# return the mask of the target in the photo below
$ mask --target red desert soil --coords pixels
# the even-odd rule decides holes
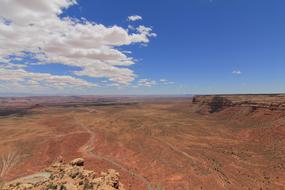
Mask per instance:
[[[25,104],[17,105],[22,99],[2,100],[5,104],[2,110],[3,116],[0,116],[0,176],[4,181],[8,181],[44,170],[48,166],[57,158],[61,156],[68,161],[78,157],[84,157],[87,168],[100,172],[112,168],[118,171],[122,182],[126,189],[143,190],[170,189],[201,189],[212,190],[229,189],[233,190],[248,189],[285,189],[285,112],[284,108],[285,102],[285,95],[245,95],[241,96],[201,96],[193,98],[155,98],[151,99],[135,98],[110,98],[109,103],[107,98],[101,103],[102,99],[95,100],[91,97],[75,100],[69,97],[65,100],[61,97],[62,102],[55,101],[55,97],[45,102],[43,98],[25,100]]]

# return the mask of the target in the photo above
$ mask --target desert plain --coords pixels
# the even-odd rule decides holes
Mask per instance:
[[[97,172],[112,168],[120,173],[120,178],[126,189],[141,190],[156,190],[160,189],[169,190],[188,190],[192,189],[217,190],[226,189],[233,190],[252,189],[285,190],[285,95],[227,95],[187,97],[46,97],[12,98],[0,98],[0,175],[1,181],[5,182],[36,173],[41,171],[59,157],[69,161],[75,158],[81,157],[85,159],[86,167]]]

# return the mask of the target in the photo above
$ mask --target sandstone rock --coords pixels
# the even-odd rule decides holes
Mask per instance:
[[[84,159],[82,158],[78,158],[73,160],[70,162],[71,165],[76,166],[84,166]]]
[[[95,172],[83,169],[84,161],[81,157],[72,161],[68,165],[61,161],[58,161],[45,170],[50,173],[48,180],[37,181],[36,183],[31,183],[26,179],[29,179],[34,182],[34,181],[31,177],[25,178],[25,181],[18,180],[14,183],[11,183],[4,185],[3,190],[125,190],[119,179],[119,175],[116,171],[111,169],[106,172],[103,172],[101,176],[97,176]],[[36,174],[31,176],[37,176]]]

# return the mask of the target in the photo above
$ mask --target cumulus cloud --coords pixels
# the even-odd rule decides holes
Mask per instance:
[[[231,74],[237,75],[241,75],[243,73],[239,70],[235,70],[231,72],[233,73]]]
[[[77,3],[76,0],[2,0],[0,4],[0,62],[13,64],[14,60],[10,57],[16,57],[20,60],[29,55],[34,59],[37,60],[37,64],[61,64],[81,68],[73,73],[74,77],[68,76],[62,77],[49,74],[34,74],[27,72],[23,67],[20,71],[19,68],[2,69],[0,76],[1,80],[6,77],[5,72],[9,73],[13,72],[22,77],[29,75],[35,78],[41,76],[47,81],[52,81],[50,85],[55,85],[54,78],[58,81],[62,80],[64,84],[70,84],[74,81],[75,85],[84,83],[80,77],[84,76],[96,78],[98,77],[106,78],[115,83],[126,85],[132,82],[136,76],[128,66],[135,64],[135,59],[129,56],[127,52],[121,51],[118,47],[136,43],[143,44],[149,43],[149,38],[157,36],[153,33],[151,28],[142,25],[138,27],[131,33],[125,28],[115,25],[109,27],[83,19],[79,20],[74,18],[66,17],[62,18],[61,14],[64,10]],[[135,15],[129,19],[136,20],[142,18]],[[22,62],[22,64],[29,64],[29,62]]]
[[[142,17],[138,15],[133,15],[128,17],[128,21],[135,21],[142,20]]]
[[[69,76],[52,75],[48,73],[37,73],[29,72],[19,67],[17,68],[8,66],[0,68],[0,77],[1,75],[0,83],[2,87],[0,92],[5,92],[5,89],[12,90],[12,88],[22,92],[26,91],[28,92],[35,91],[33,92],[40,91],[45,91],[45,92],[53,90],[72,89],[84,89],[93,88],[97,85],[87,82],[87,81]]]

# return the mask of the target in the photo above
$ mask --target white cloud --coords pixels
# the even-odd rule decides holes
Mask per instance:
[[[156,80],[146,79],[140,79],[137,81],[137,85],[132,86],[136,88],[140,86],[149,87],[150,87],[158,85],[170,85],[175,83],[166,79],[161,79],[157,81]]]
[[[138,82],[138,86],[151,87],[157,84],[158,83],[154,80],[146,79],[140,79]]]
[[[166,85],[174,84],[175,83],[166,79],[161,79],[159,80],[161,84]]]
[[[142,20],[142,17],[138,15],[133,15],[128,17],[128,21],[135,21]]]
[[[136,30],[136,28],[132,25],[128,25],[128,29],[132,30]]]
[[[233,73],[231,74],[237,75],[241,75],[243,73],[239,70],[235,70],[231,72]]]
[[[16,55],[18,60],[22,59],[28,54],[34,59],[38,59],[38,64],[51,64],[55,63],[79,67],[79,71],[73,72],[77,77],[86,76],[95,78],[100,77],[106,78],[113,82],[126,85],[132,82],[136,76],[132,70],[127,67],[135,63],[135,59],[129,56],[128,53],[118,49],[119,46],[124,46],[136,43],[143,44],[149,43],[149,38],[157,36],[150,27],[142,26],[137,27],[134,32],[131,33],[126,29],[116,25],[109,27],[86,20],[79,20],[69,17],[61,18],[60,15],[63,11],[71,6],[76,4],[76,0],[1,0],[0,5],[0,62],[13,64],[12,55]],[[135,15],[129,19],[136,20],[142,18]],[[54,76],[59,80],[65,81],[66,78]],[[70,81],[78,82],[75,77],[71,77]],[[50,73],[46,80],[51,80],[52,76]],[[19,70],[14,68],[14,72],[19,72]],[[7,70],[2,70],[2,74]],[[84,80],[78,78],[81,82]],[[21,72],[25,72],[23,68]]]
[[[92,83],[87,82],[87,81],[70,76],[62,75],[64,76],[58,75],[53,75],[46,73],[37,73],[29,72],[21,68],[16,68],[2,67],[0,70],[0,84],[5,87],[11,92],[22,92],[26,91],[29,92],[44,91],[46,92],[54,90],[73,89],[84,89],[93,88],[97,86]],[[3,87],[0,92],[6,92]]]

